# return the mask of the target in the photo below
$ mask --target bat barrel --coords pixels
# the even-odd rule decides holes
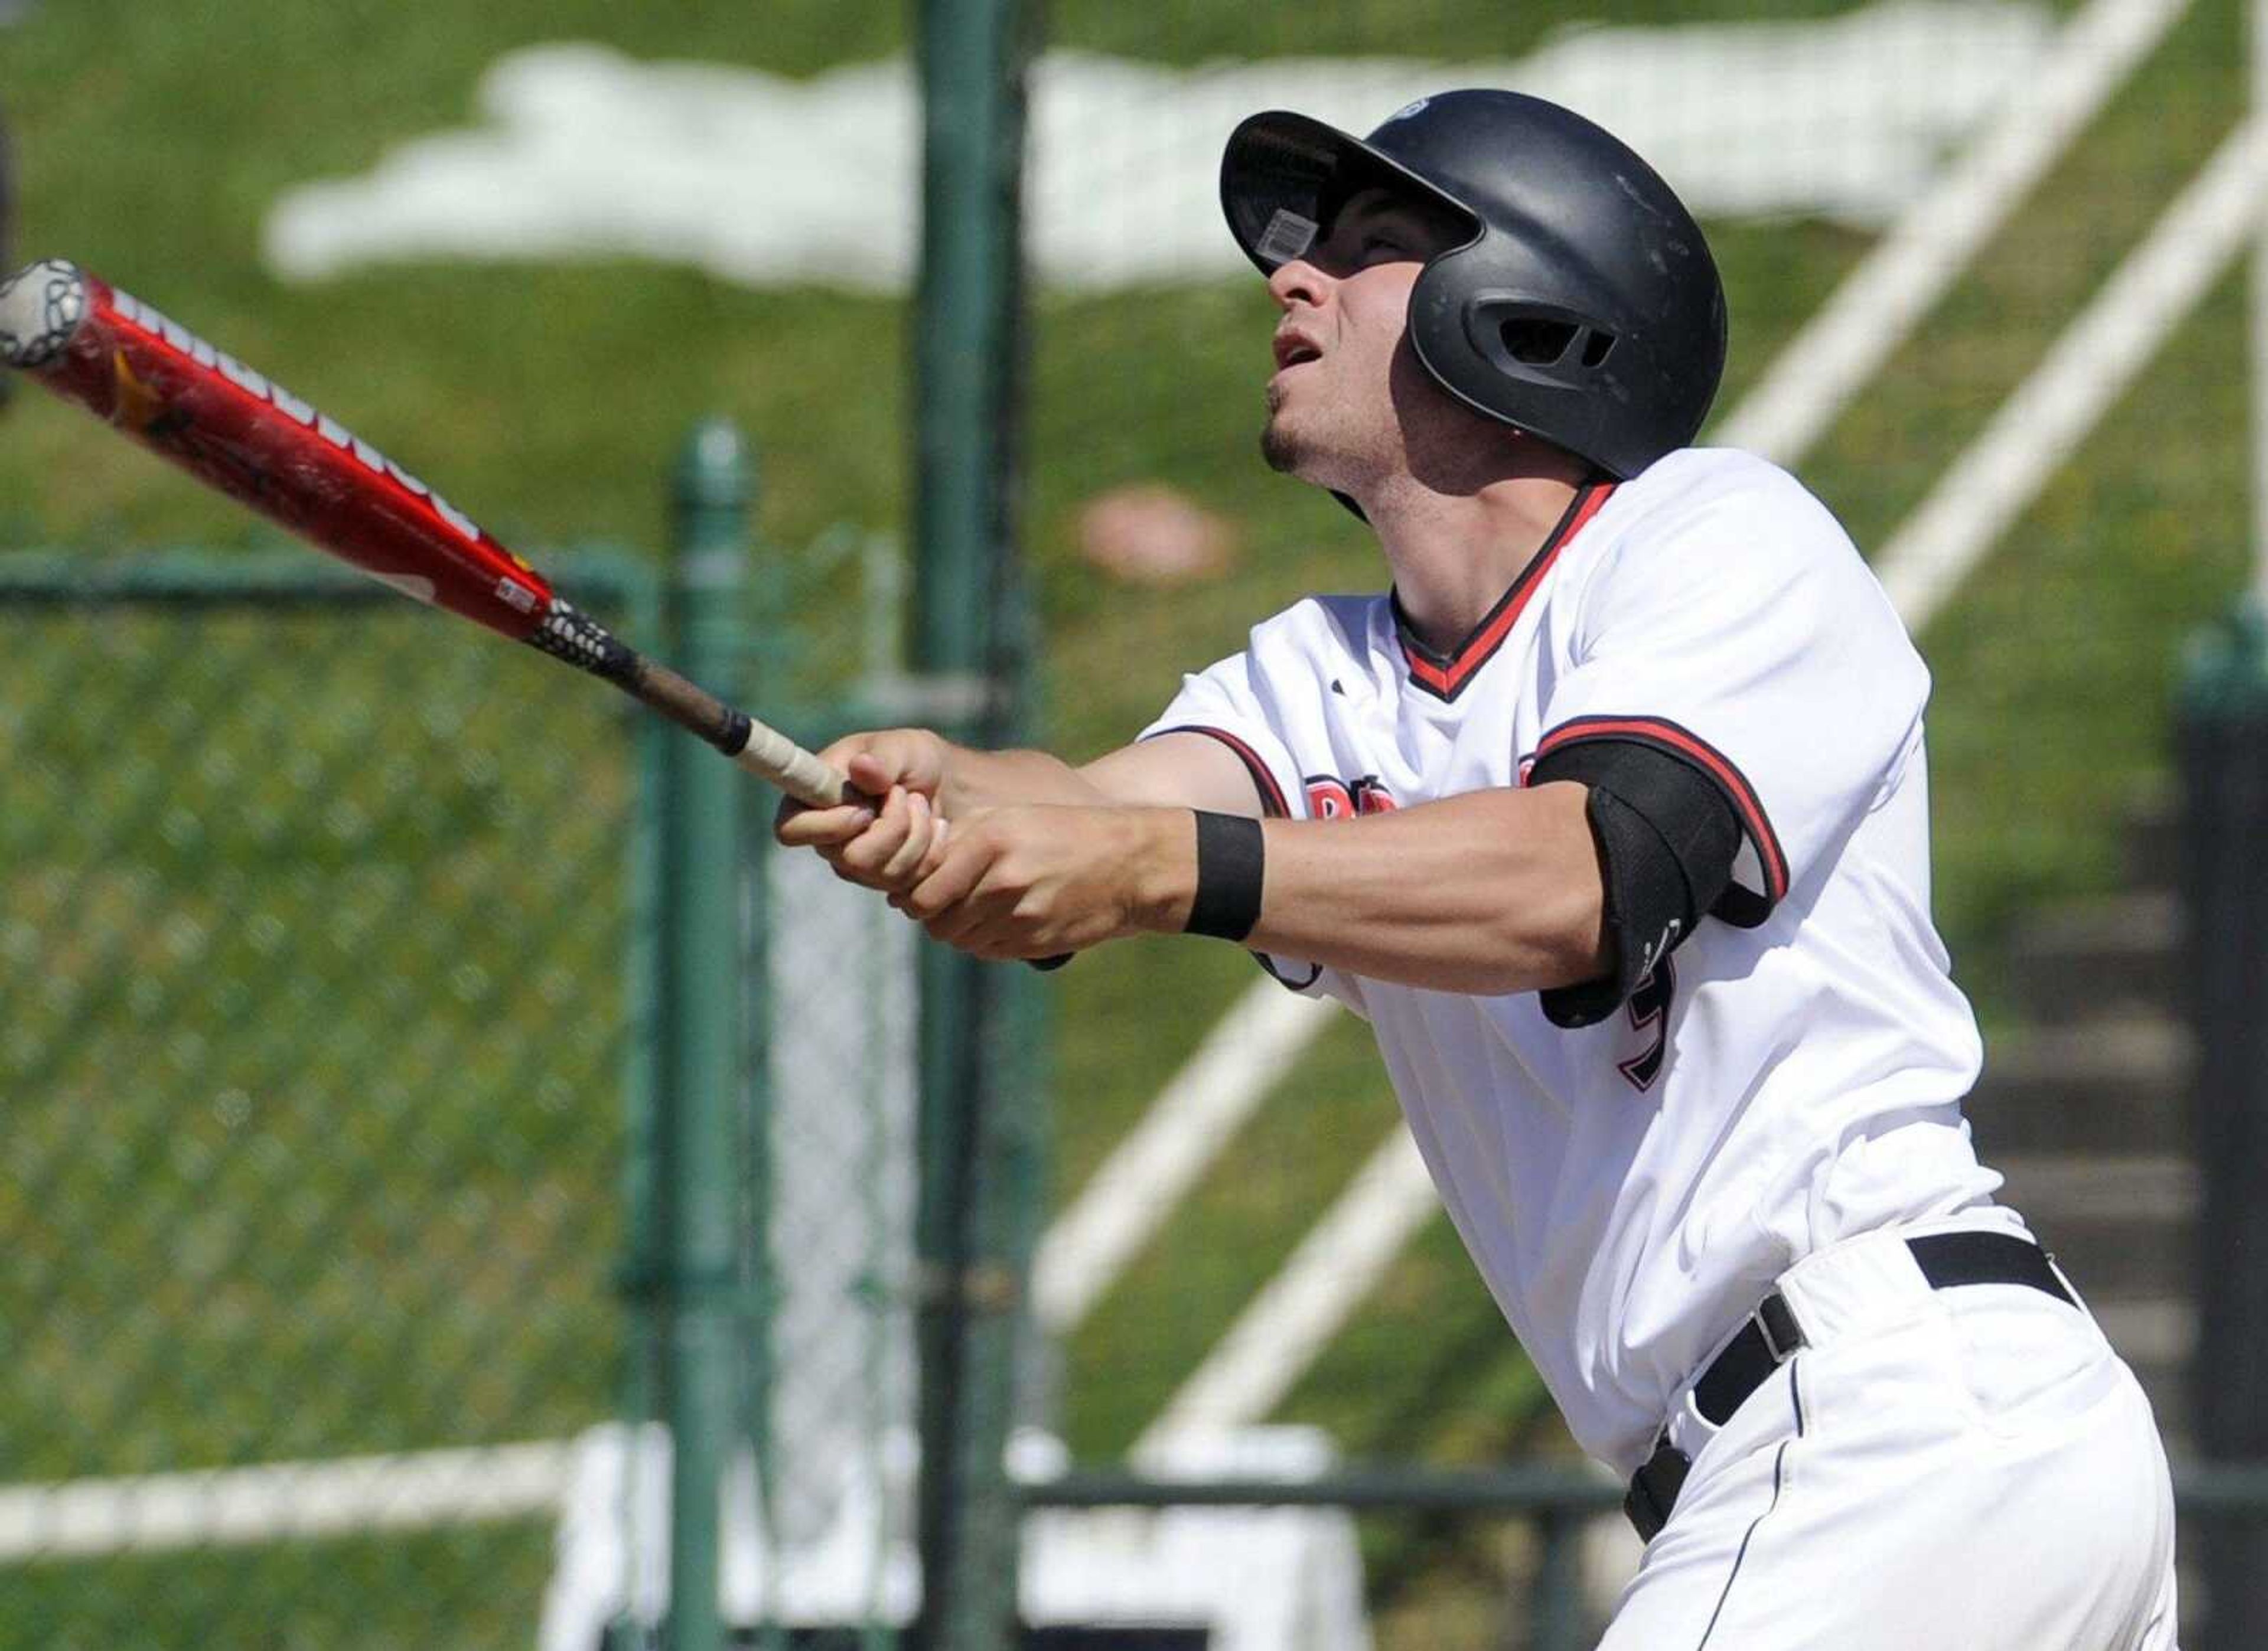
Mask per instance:
[[[849,794],[843,776],[799,746],[674,672],[646,660],[559,598],[542,576],[414,476],[325,415],[149,306],[64,260],[32,263],[0,282],[0,361],[85,409],[210,486],[401,592],[460,614],[608,679],[806,803],[834,803]]]
[[[515,640],[527,640],[548,617],[555,595],[544,579],[423,482],[328,415],[140,301],[69,262],[49,260],[28,266],[0,284],[0,357],[60,397],[80,406],[204,482],[402,593],[469,618]]]

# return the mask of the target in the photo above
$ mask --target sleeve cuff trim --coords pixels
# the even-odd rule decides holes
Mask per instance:
[[[1174,733],[1193,733],[1209,737],[1230,749],[1243,762],[1258,792],[1264,814],[1270,818],[1289,818],[1291,814],[1284,791],[1263,759],[1248,743],[1221,728],[1200,724],[1183,724],[1157,730],[1145,737],[1153,738]]]

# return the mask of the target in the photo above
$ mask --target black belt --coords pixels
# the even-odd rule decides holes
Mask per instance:
[[[2033,1242],[2002,1231],[1957,1231],[1915,1236],[1904,1242],[1932,1289],[1984,1283],[2007,1283],[2032,1287],[2073,1305],[2077,1304],[2044,1251]],[[1693,1387],[1696,1408],[1711,1425],[1721,1427],[1777,1368],[1806,1344],[1802,1331],[1783,1294],[1776,1289],[1763,1300],[1743,1327],[1709,1365]],[[1624,1511],[1643,1539],[1650,1541],[1666,1523],[1691,1464],[1685,1453],[1671,1445],[1665,1431],[1650,1459],[1632,1477]]]

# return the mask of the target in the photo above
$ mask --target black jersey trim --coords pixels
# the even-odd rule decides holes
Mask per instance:
[[[1388,594],[1390,607],[1410,682],[1421,690],[1446,701],[1455,700],[1501,647],[1557,558],[1605,503],[1617,484],[1603,480],[1580,487],[1538,552],[1478,624],[1455,649],[1446,655],[1428,648],[1415,634],[1395,591]]]
[[[1323,972],[1323,965],[1311,964],[1309,974],[1303,980],[1294,980],[1278,968],[1271,956],[1255,950],[1248,954],[1265,972],[1280,985],[1295,993],[1304,994],[1312,989],[1320,980]]]
[[[1230,749],[1244,764],[1257,789],[1264,815],[1270,818],[1290,818],[1285,794],[1265,761],[1249,744],[1225,730],[1214,726],[1200,724],[1183,724],[1156,730],[1145,737],[1154,738],[1174,733],[1195,733],[1212,738]]]
[[[1682,759],[1710,780],[1723,793],[1758,852],[1767,885],[1762,894],[1729,884],[1712,912],[1735,927],[1752,928],[1761,923],[1787,891],[1790,877],[1786,857],[1754,786],[1731,759],[1698,736],[1668,719],[1651,716],[1597,715],[1575,718],[1551,730],[1538,744],[1535,760],[1579,742],[1595,739],[1616,739],[1644,745]]]

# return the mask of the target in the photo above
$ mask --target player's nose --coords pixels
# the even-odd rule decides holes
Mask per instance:
[[[1295,303],[1304,303],[1312,307],[1322,305],[1333,284],[1331,277],[1316,266],[1303,259],[1293,259],[1278,266],[1268,277],[1267,284],[1270,294],[1280,309],[1288,312]]]

